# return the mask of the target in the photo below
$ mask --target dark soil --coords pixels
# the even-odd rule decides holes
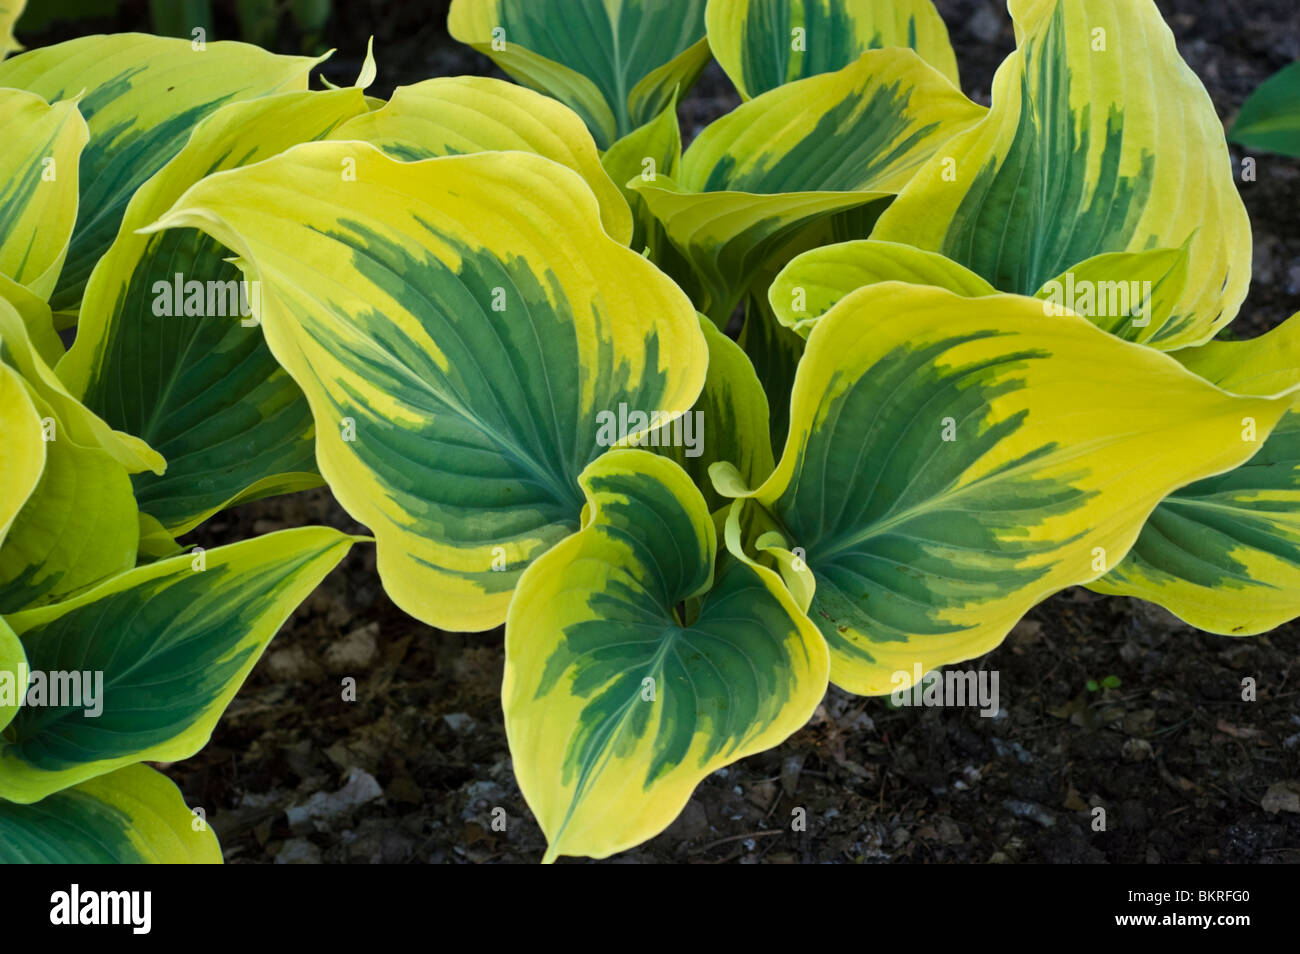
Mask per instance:
[[[1074,588],[1035,608],[998,650],[968,665],[999,671],[1002,711],[985,719],[975,709],[891,708],[885,700],[854,697],[833,688],[809,725],[780,747],[716,773],[701,785],[680,817],[664,834],[611,860],[622,862],[1300,862],[1300,815],[1265,797],[1270,788],[1300,777],[1300,625],[1290,624],[1266,636],[1234,639],[1199,633],[1150,604],[1099,597]],[[501,715],[502,632],[471,636],[440,633],[398,611],[380,589],[370,546],[360,546],[293,615],[198,757],[166,768],[193,805],[205,806],[230,862],[536,862],[545,843],[513,780]],[[1256,84],[1300,55],[1300,10],[1294,0],[1157,0],[1226,123]],[[490,62],[447,41],[442,3],[337,2],[335,80],[351,82],[372,31],[381,69],[377,93],[433,75],[493,72]],[[1260,154],[1257,181],[1240,184],[1255,229],[1255,284],[1233,332],[1244,338],[1263,332],[1300,309],[1300,162]],[[988,0],[938,0],[957,48],[967,93],[986,104],[994,70],[1013,43],[1005,8]],[[190,535],[186,542],[210,546],[309,522],[360,530],[323,490],[237,507]],[[715,64],[680,106],[687,137],[738,101]],[[314,800],[324,813],[313,822],[285,812]],[[1258,687],[1258,701],[1242,702],[1242,682],[1250,676]],[[342,701],[341,680],[357,679],[356,702]],[[806,810],[807,832],[791,832],[792,812]],[[506,830],[491,826],[495,807],[505,810]],[[1092,828],[1096,807],[1105,808],[1105,831]],[[1088,690],[1106,677],[1118,677],[1118,688]]]

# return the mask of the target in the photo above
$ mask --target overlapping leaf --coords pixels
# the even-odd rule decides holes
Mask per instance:
[[[46,299],[53,292],[76,220],[78,204],[78,159],[90,135],[74,101],[68,100],[49,105],[37,95],[17,90],[0,89],[0,140],[6,144],[0,155],[0,222],[5,223],[0,238],[0,272]]]
[[[708,474],[710,465],[725,461],[733,465],[751,486],[757,486],[771,473],[774,463],[769,430],[768,400],[752,364],[743,350],[702,315],[700,323],[709,347],[708,372],[703,390],[696,404],[687,414],[651,433],[650,440],[656,442],[661,454],[674,460],[703,492],[711,512],[729,503],[712,488]]]
[[[883,282],[894,281],[945,288],[964,297],[978,297],[996,293],[996,289],[974,273],[941,255],[901,244],[871,240],[860,240],[818,247],[796,256],[781,271],[769,287],[768,300],[773,313],[783,325],[806,338],[820,317],[840,300],[858,288]]]
[[[553,161],[521,153],[484,153],[401,164],[367,143],[308,143],[260,164],[214,175],[193,187],[157,228],[199,226],[239,253],[248,276],[262,282],[263,326],[272,351],[307,394],[317,425],[317,462],[341,504],[377,535],[379,572],[392,599],[413,615],[448,630],[482,630],[501,624],[519,573],[540,554],[577,529],[583,501],[576,477],[601,450],[599,416],[621,406],[675,418],[693,405],[703,385],[708,352],[694,310],[679,289],[640,256],[604,234],[596,201],[580,176]]]
[[[704,22],[705,0],[675,0],[670,5],[652,0],[453,0],[447,25],[451,36],[487,55],[516,80],[562,101],[582,117],[602,150],[659,114],[677,91],[689,88],[710,57]]]
[[[937,251],[974,271],[1000,290],[1030,295],[1071,267],[1105,253],[1188,248],[1187,280],[1167,314],[1131,336],[1165,350],[1203,343],[1236,315],[1250,281],[1250,226],[1234,182],[1222,127],[1204,87],[1178,55],[1173,37],[1152,0],[1010,0],[1020,47],[1000,68],[994,81],[992,110],[981,123],[947,143],[882,216],[871,238]]]
[[[34,343],[23,318],[6,300],[0,297],[0,359],[18,372],[33,395],[48,404],[64,425],[63,432],[84,446],[99,446],[108,452],[132,474],[148,470],[161,474],[166,466],[164,459],[143,440],[127,433],[116,431],[74,397],[44,359]]]
[[[767,397],[768,407],[770,446],[777,451],[784,446],[788,431],[791,393],[797,368],[805,348],[803,339],[780,323],[767,303],[756,290],[764,283],[760,280],[746,297],[744,322],[738,342],[750,361]]]
[[[14,520],[39,482],[46,461],[46,444],[43,438],[42,421],[26,385],[20,375],[6,364],[0,362],[0,430],[5,436],[5,453],[0,458],[0,546]]]
[[[238,267],[226,261],[230,253],[209,236],[191,229],[143,236],[134,232],[161,217],[190,186],[213,172],[259,161],[301,142],[321,138],[343,122],[367,111],[360,89],[320,92],[292,92],[226,105],[201,122],[181,152],[135,194],[127,209],[120,234],[95,269],[87,286],[77,340],[56,369],[70,390],[115,427],[143,438],[169,461],[165,475],[141,474],[133,482],[140,507],[174,534],[183,533],[226,505],[320,484],[313,457],[313,426],[309,408],[298,387],[275,362],[252,315],[256,286],[242,285]]]
[[[10,626],[0,616],[0,731],[4,730],[12,720],[21,705],[25,688],[19,676],[27,671],[26,655],[21,642]]]
[[[721,766],[779,743],[807,720],[825,692],[828,662],[825,644],[772,570],[728,556],[715,574],[716,536],[705,502],[686,474],[670,461],[636,450],[617,450],[594,460],[581,477],[589,508],[583,529],[540,558],[523,576],[507,623],[507,659],[503,692],[507,731],[519,786],[547,836],[549,861],[560,855],[608,856],[657,834],[680,812],[697,783]]]
[[[0,298],[16,311],[25,329],[32,348],[46,366],[53,368],[65,352],[65,348],[55,328],[54,317],[48,304],[39,294],[0,273]]]
[[[131,566],[135,562],[138,540],[138,518],[129,472],[147,464],[162,470],[162,459],[138,439],[118,433],[71,397],[35,350],[18,315],[6,302],[0,299],[0,362],[26,393],[26,402],[35,412],[38,439],[43,442],[43,455],[30,449],[30,436],[16,435],[15,466],[20,473],[30,474],[37,459],[41,459],[40,477],[10,522],[0,550],[0,611],[5,613],[61,598]],[[22,429],[31,435],[31,418]]]
[[[641,195],[627,185],[636,177],[651,182],[661,174],[671,178],[677,176],[681,158],[681,133],[676,114],[676,102],[674,98],[657,117],[616,142],[601,157],[602,166],[620,189],[633,214],[634,232],[630,245],[635,250],[649,250],[649,257],[675,279],[690,275],[689,267],[678,254],[674,260],[669,258],[674,252],[661,225],[650,211]],[[684,289],[690,292],[689,284],[683,284]]]
[[[0,801],[0,864],[58,864],[221,863],[221,849],[212,830],[192,814],[176,785],[156,770],[144,765],[132,765],[56,793],[32,805]]]
[[[7,621],[22,641],[31,671],[46,674],[45,696],[34,698],[35,684],[0,742],[0,798],[23,803],[36,802],[55,792],[139,761],[173,761],[191,756],[206,743],[213,726],[283,621],[344,555],[355,539],[326,528],[304,528],[278,532],[193,556],[186,554],[133,569],[65,602],[8,616]]]
[[[968,299],[938,288],[883,283],[855,291],[824,315],[811,334],[794,384],[789,441],[772,477],[754,492],[714,468],[729,496],[751,496],[772,515],[786,552],[798,554],[816,581],[809,614],[832,647],[832,681],[857,693],[885,693],[898,686],[893,679],[976,656],[995,647],[1028,607],[1058,589],[1095,579],[1121,560],[1159,500],[1176,488],[1242,464],[1259,446],[1242,440],[1240,420],[1253,416],[1262,440],[1285,413],[1289,400],[1235,397],[1201,380],[1158,351],[1116,340],[1075,315],[1045,318],[1042,301],[1007,295]]]
[[[251,45],[232,42],[203,43],[137,34],[87,36],[28,52],[0,63],[0,86],[28,90],[53,103],[82,95],[77,104],[88,125],[91,137],[80,158],[80,208],[64,268],[51,303],[59,311],[76,311],[92,268],[114,239],[127,204],[135,190],[179,152],[198,121],[225,103],[293,89],[305,89],[309,69],[320,60],[274,55]]]
[[[388,104],[344,123],[328,139],[369,141],[397,159],[411,160],[488,151],[522,151],[534,153],[563,164],[581,175],[599,200],[602,224],[609,235],[626,245],[630,241],[632,224],[627,202],[603,169],[594,142],[578,115],[548,97],[494,78],[462,76],[437,78],[397,88]]]
[[[1257,455],[1236,470],[1195,482],[1167,497],[1154,512],[1125,561],[1091,587],[1099,592],[1132,596],[1158,603],[1199,628],[1227,635],[1250,635],[1266,632],[1300,615],[1300,414],[1292,410],[1269,435],[1249,414],[1238,422],[1243,438],[1260,447]],[[1218,341],[1174,354],[1185,366],[1225,389],[1241,394],[1270,395],[1289,391],[1300,385],[1300,315],[1258,339],[1235,342]]]
[[[958,87],[957,63],[946,28],[931,0],[709,0],[705,16],[711,50],[745,100],[792,81],[840,69],[855,61],[864,51],[885,47],[910,47]]]
[[[723,326],[760,267],[803,229],[833,213],[865,207],[895,194],[946,140],[978,121],[984,112],[909,49],[884,49],[867,52],[845,68],[785,85],[752,100],[708,127],[685,152],[677,180],[662,175],[652,182],[633,180],[632,187],[640,192],[674,244],[695,268],[708,299],[699,303],[716,322]]]

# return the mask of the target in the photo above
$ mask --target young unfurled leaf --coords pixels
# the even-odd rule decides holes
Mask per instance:
[[[447,27],[453,37],[488,56],[516,80],[560,100],[581,116],[602,150],[659,114],[676,91],[689,89],[710,57],[704,22],[705,0],[675,0],[670,5],[654,0],[452,0]]]
[[[80,693],[22,706],[0,742],[0,798],[29,804],[60,790],[139,761],[171,761],[189,757],[204,745],[220,715],[284,620],[346,553],[355,538],[322,527],[282,531],[209,551],[199,558],[186,554],[133,569],[65,602],[8,616],[7,621],[22,641],[31,671],[76,676]]]
[[[140,508],[179,536],[218,510],[240,502],[321,484],[313,455],[313,426],[309,408],[298,387],[275,362],[256,323],[257,289],[244,283],[226,248],[201,232],[185,230],[142,236],[134,231],[155,221],[192,185],[212,172],[260,161],[301,142],[322,138],[346,119],[367,112],[360,89],[319,92],[292,92],[226,105],[202,121],[183,150],[131,198],[118,236],[90,277],[76,342],[56,368],[69,389],[114,427],[143,438],[168,460],[165,475],[137,474],[133,484]]]
[[[0,272],[47,300],[53,291],[72,235],[78,207],[78,159],[90,135],[74,101],[68,100],[49,105],[39,96],[18,90],[4,89],[0,91],[0,139],[5,145],[0,154],[0,217],[4,227],[0,234]]]
[[[974,273],[941,255],[901,244],[871,240],[859,240],[814,248],[795,257],[782,269],[768,289],[768,303],[781,324],[806,338],[821,316],[840,300],[858,288],[883,282],[894,281],[945,288],[965,298],[996,294],[996,289]]]
[[[985,279],[941,254],[897,243],[872,239],[813,248],[792,260],[770,287],[769,300],[780,321],[806,337],[821,314],[857,287],[893,280],[945,288],[967,298],[998,293]],[[1188,247],[1177,249],[1151,249],[1138,252],[1104,253],[1072,266],[1067,272],[1045,283],[1035,295],[1051,306],[1044,311],[1051,316],[1070,310],[1124,340],[1146,342],[1164,326],[1174,311],[1187,280]]]
[[[935,251],[967,267],[1003,291],[1031,295],[1071,267],[1102,254],[1188,247],[1188,280],[1167,317],[1144,334],[1148,344],[1166,351],[1204,342],[1236,315],[1250,281],[1251,229],[1235,184],[1221,125],[1205,88],[1178,55],[1173,36],[1151,0],[1010,0],[1020,47],[1001,66],[994,81],[992,110],[980,124],[949,141],[914,178],[880,220],[872,237]]]
[[[440,77],[396,89],[389,103],[345,123],[327,138],[338,140],[360,140],[376,145],[395,158],[408,160],[491,151],[523,151],[538,154],[575,170],[586,182],[600,203],[602,224],[609,236],[626,245],[630,242],[632,225],[628,204],[604,170],[591,135],[575,113],[548,97],[491,77]]]
[[[806,347],[801,337],[780,323],[763,297],[752,290],[745,299],[745,317],[738,343],[749,359],[767,396],[770,444],[777,454],[786,442],[789,422],[790,398],[797,368]]]
[[[1069,309],[1119,338],[1160,347],[1158,337],[1177,316],[1181,298],[1189,278],[1190,240],[1180,248],[1154,248],[1131,252],[1103,253],[1074,265],[1064,273],[1045,283],[1034,296],[1052,304],[1053,315]]]
[[[711,513],[730,502],[713,491],[708,474],[711,464],[723,461],[731,463],[751,486],[757,486],[771,473],[774,463],[769,430],[768,401],[753,366],[743,350],[704,316],[699,316],[709,351],[708,373],[703,390],[695,406],[681,418],[663,425],[655,437],[659,441],[660,453],[675,461],[703,492]]]
[[[663,227],[650,211],[643,197],[628,185],[634,178],[652,182],[661,175],[672,178],[678,175],[682,149],[681,132],[676,113],[676,101],[674,97],[658,116],[613,144],[601,158],[601,165],[621,191],[633,213],[634,231],[630,246],[637,251],[648,249],[650,258],[683,286],[689,293],[691,289],[683,280],[689,281],[690,269],[679,255],[671,259],[675,253],[664,232]]]
[[[1300,413],[1292,409],[1270,433],[1247,414],[1239,422],[1242,439],[1260,451],[1238,469],[1192,483],[1167,497],[1152,515],[1127,558],[1091,587],[1098,592],[1131,596],[1158,603],[1198,628],[1227,635],[1251,635],[1268,631],[1300,615]],[[1239,394],[1270,395],[1291,391],[1300,385],[1300,314],[1262,337],[1245,341],[1217,341],[1173,355],[1184,365],[1222,388]]]
[[[662,175],[652,182],[632,180],[674,244],[696,269],[709,301],[697,303],[722,327],[761,266],[799,231],[831,214],[868,205],[895,194],[942,144],[980,119],[984,112],[909,49],[871,50],[843,69],[787,84],[756,98],[709,126],[685,152],[677,180]]]
[[[792,81],[844,68],[868,50],[886,47],[910,47],[958,87],[959,83],[956,57],[949,41],[947,29],[931,0],[710,0],[705,14],[709,43],[716,58],[745,100]]]
[[[772,514],[789,551],[799,546],[817,582],[809,613],[832,647],[832,681],[852,691],[878,695],[898,687],[894,674],[924,671],[979,655],[995,647],[1027,609],[1058,589],[1096,579],[1123,558],[1153,508],[1173,489],[1246,462],[1259,446],[1242,441],[1240,420],[1254,417],[1262,440],[1283,415],[1290,400],[1234,397],[1200,380],[1164,354],[1113,338],[1074,314],[1045,319],[1039,300],[1003,295],[969,299],[938,288],[886,283],[858,289],[825,314],[811,334],[794,384],[789,441],[771,479],[748,493],[733,479],[728,495],[752,497]]]
[[[548,552],[526,571],[510,608],[503,693],[508,737],[520,788],[549,841],[547,860],[563,855],[607,856],[659,833],[680,812],[696,785],[715,769],[779,743],[808,720],[825,692],[828,662],[825,644],[773,571],[727,554],[715,573],[718,540],[704,500],[685,473],[670,461],[637,450],[617,450],[596,459],[580,477],[589,507],[583,529]]]
[[[307,73],[319,59],[273,55],[252,45],[232,42],[200,43],[186,39],[157,37],[138,34],[87,36],[24,53],[0,64],[0,86],[28,90],[53,103],[82,95],[77,104],[89,127],[90,139],[82,154],[80,166],[80,206],[64,269],[50,304],[58,311],[76,311],[92,268],[112,242],[132,193],[179,151],[198,121],[225,103],[293,89],[306,89]]]
[[[247,275],[263,284],[263,326],[272,352],[305,391],[317,424],[317,463],[343,507],[377,535],[379,573],[394,601],[416,617],[447,630],[483,630],[500,624],[520,573],[539,555],[578,528],[583,501],[576,477],[602,450],[602,419],[621,408],[675,417],[693,406],[706,378],[707,349],[694,309],[681,291],[647,261],[603,233],[593,193],[576,173],[552,161],[523,153],[483,153],[400,163],[365,142],[309,143],[256,165],[214,175],[192,188],[156,228],[199,226],[239,253]]]
[[[154,863],[173,864],[221,864],[221,851],[214,832],[206,823],[199,824],[174,783],[154,769],[144,765],[132,765],[52,794],[34,805],[0,801],[0,864],[127,864]]]

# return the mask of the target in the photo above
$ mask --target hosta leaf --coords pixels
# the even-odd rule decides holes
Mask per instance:
[[[655,182],[633,181],[672,241],[697,270],[708,296],[707,313],[723,326],[759,267],[799,230],[830,214],[860,207],[895,194],[946,139],[975,123],[985,113],[909,49],[884,49],[867,52],[845,68],[785,85],[750,101],[708,127],[685,152],[677,180],[661,175]]]
[[[145,444],[115,432],[68,394],[37,353],[17,313],[0,299],[0,365],[16,375],[37,418],[37,437],[44,445],[40,478],[12,520],[0,546],[0,614],[55,600],[132,566],[137,554],[138,518],[127,465],[138,456],[161,466],[160,460]],[[35,461],[25,439],[19,439],[19,470],[30,469]]]
[[[1229,139],[1250,149],[1260,149],[1300,158],[1300,61],[1286,67],[1261,84],[1244,103],[1231,130]]]
[[[247,44],[231,42],[193,43],[189,40],[134,34],[84,37],[28,52],[0,64],[0,86],[32,91],[50,102],[81,96],[77,104],[88,125],[91,137],[81,156],[79,214],[60,281],[50,303],[59,311],[76,311],[92,268],[113,240],[133,192],[179,151],[199,120],[225,103],[292,89],[306,89],[308,70],[320,60],[274,55]]]
[[[809,614],[831,646],[833,682],[857,693],[880,694],[897,687],[893,674],[922,672],[989,652],[1031,606],[1056,590],[1095,579],[1121,560],[1159,500],[1180,486],[1242,464],[1259,446],[1242,440],[1241,418],[1254,416],[1262,439],[1285,412],[1289,400],[1234,397],[1192,375],[1170,358],[1152,349],[1120,341],[1074,315],[1046,318],[1039,300],[1003,295],[970,299],[936,288],[885,282],[855,291],[825,314],[811,334],[794,384],[789,441],[772,477],[751,495],[773,515],[790,552],[799,548],[817,583]]]
[[[31,863],[48,864],[221,863],[221,851],[214,832],[191,812],[175,784],[156,770],[144,765],[132,765],[56,793],[35,804],[0,803],[0,864]]]
[[[0,138],[6,145],[0,156],[0,222],[4,222],[0,240],[0,272],[45,299],[53,292],[78,212],[78,159],[90,135],[74,100],[67,100],[50,105],[37,95],[17,90],[0,89]]]
[[[7,622],[21,638],[33,673],[82,674],[82,681],[103,674],[93,700],[64,693],[34,706],[31,691],[0,743],[0,798],[25,803],[139,761],[173,761],[189,757],[204,745],[221,714],[281,624],[344,555],[355,539],[330,529],[313,527],[282,531],[191,556],[187,554],[130,570],[66,602],[9,616]]]
[[[182,549],[173,536],[157,519],[144,512],[139,512],[139,550],[138,557],[140,562],[148,562],[153,560],[177,555]]]
[[[83,446],[98,446],[108,452],[132,474],[149,469],[161,475],[166,465],[164,459],[145,442],[135,436],[115,430],[71,395],[37,348],[22,316],[4,298],[0,296],[0,361],[10,366],[21,375],[33,394],[48,404],[63,426],[61,432]]]
[[[79,444],[68,432],[67,424],[47,402],[33,393],[31,399],[52,438],[46,442],[46,460],[39,482],[14,520],[0,550],[0,613],[11,613],[30,606],[52,602],[135,565],[140,528],[129,474],[123,464],[99,446]]]
[[[0,0],[0,61],[9,53],[23,49],[22,45],[15,39],[13,31],[14,26],[23,12],[26,0]]]
[[[1180,297],[1188,282],[1189,245],[1171,249],[1150,249],[1139,252],[1103,253],[1073,266],[1065,273],[1046,283],[1034,296],[1053,305],[1053,314],[1069,309],[1116,336],[1141,343],[1150,343],[1177,313]]]
[[[818,247],[796,256],[782,269],[768,289],[768,303],[781,324],[806,338],[820,317],[841,299],[859,287],[890,281],[945,288],[964,297],[978,297],[997,293],[995,289],[976,274],[939,254],[900,244],[873,240],[860,240]]]
[[[745,301],[745,317],[738,343],[749,359],[768,398],[770,445],[775,450],[782,448],[786,440],[789,421],[790,397],[797,367],[804,351],[804,340],[779,322],[766,301],[755,290],[750,292]]]
[[[686,151],[681,166],[680,185],[698,193],[730,190],[772,195],[810,189],[841,191],[860,190],[893,193],[902,188],[942,142],[981,119],[986,113],[908,49],[871,50],[840,70],[784,86],[746,104],[711,124]]]
[[[292,92],[226,105],[202,121],[182,151],[135,194],[128,206],[120,233],[87,283],[77,340],[56,369],[71,391],[116,428],[142,437],[168,460],[165,475],[141,474],[133,480],[140,508],[177,536],[230,504],[320,484],[313,453],[314,430],[309,408],[297,385],[275,362],[254,319],[243,317],[241,305],[254,299],[225,248],[201,231],[181,230],[144,236],[135,233],[164,214],[190,186],[212,172],[260,161],[300,142],[321,138],[341,123],[367,110],[360,89],[320,92]]]
[[[530,561],[577,529],[583,501],[576,477],[600,451],[601,415],[627,408],[678,415],[692,406],[704,383],[707,352],[694,310],[679,289],[640,256],[604,234],[591,190],[576,173],[550,160],[522,153],[484,153],[400,163],[366,143],[309,143],[259,164],[211,176],[190,190],[156,227],[198,226],[238,251],[248,275],[262,282],[263,327],[272,351],[305,392],[317,423],[317,463],[343,507],[376,534],[380,577],[395,602],[416,617],[450,631],[483,630],[500,624],[518,577]]]
[[[1290,411],[1269,435],[1261,428],[1255,436],[1260,452],[1236,470],[1196,482],[1173,493],[1158,506],[1126,559],[1091,587],[1099,592],[1132,596],[1159,603],[1198,628],[1227,635],[1250,635],[1265,632],[1300,615],[1300,412]],[[1265,335],[1248,341],[1215,341],[1174,355],[1193,371],[1230,392],[1271,396],[1300,386],[1300,315]],[[1245,436],[1256,424],[1243,418],[1239,423]]]
[[[692,291],[692,300],[720,327],[724,328],[742,295],[764,263],[793,236],[811,224],[835,212],[877,202],[885,197],[875,192],[800,192],[773,196],[731,192],[696,193],[688,191],[664,175],[649,183],[633,180],[633,186],[661,224],[679,259],[689,264],[692,273],[678,283]]]
[[[946,27],[930,0],[709,0],[705,18],[711,50],[745,100],[792,81],[840,69],[855,61],[864,51],[885,47],[910,47],[954,84],[959,85],[957,64]]]
[[[682,810],[695,786],[710,773],[735,760],[776,745],[803,725],[825,693],[828,661],[825,645],[773,572],[744,560],[725,559],[715,576],[716,534],[703,499],[686,474],[670,461],[635,450],[619,450],[596,459],[581,476],[590,509],[582,530],[541,557],[524,575],[509,614],[503,694],[507,732],[519,786],[549,841],[547,861],[562,855],[608,856],[657,834]],[[687,618],[676,608],[690,599]]]
[[[630,245],[636,252],[649,248],[651,259],[673,276],[673,270],[662,260],[671,249],[662,227],[650,211],[641,195],[626,185],[635,178],[652,181],[661,174],[671,178],[677,175],[681,157],[682,144],[675,97],[657,117],[613,144],[601,158],[602,166],[620,190],[632,211],[634,232]]]
[[[688,90],[710,57],[704,23],[705,0],[675,0],[671,5],[652,0],[452,0],[447,27],[453,37],[487,55],[516,80],[562,101],[582,117],[602,150],[659,114],[678,89]]]
[[[48,304],[41,296],[5,275],[0,274],[0,300],[6,301],[17,313],[25,329],[32,348],[47,366],[54,367],[65,352],[65,348],[55,328],[53,316]]]
[[[702,490],[711,512],[730,503],[713,490],[708,474],[711,464],[722,461],[731,463],[753,487],[767,478],[774,466],[769,429],[768,400],[752,364],[742,349],[702,315],[700,321],[709,349],[708,372],[703,390],[694,408],[678,422],[665,425],[659,433],[659,453],[674,460]]]
[[[0,431],[4,436],[4,454],[0,456],[0,546],[4,541],[8,530],[38,483],[46,462],[46,443],[43,438],[41,417],[21,376],[6,364],[0,362]]]
[[[1020,48],[1001,65],[993,84],[993,108],[983,122],[948,142],[902,192],[880,221],[871,237],[937,251],[974,271],[1000,290],[1030,295],[1075,265],[1102,254],[1188,247],[1188,279],[1169,315],[1142,335],[1147,343],[1164,351],[1204,342],[1236,315],[1250,281],[1250,226],[1234,182],[1222,126],[1200,81],[1179,57],[1173,37],[1152,0],[1010,0]]]
[[[504,81],[485,77],[440,77],[396,89],[390,102],[344,124],[328,138],[339,140],[360,140],[376,145],[395,158],[409,160],[490,151],[526,150],[568,166],[582,176],[599,200],[602,224],[609,235],[626,245],[631,240],[632,222],[628,204],[602,167],[594,141],[579,117],[565,106],[545,96]]]
[[[22,702],[21,693],[18,689],[17,673],[25,672],[26,656],[20,640],[9,625],[0,616],[0,680],[13,679],[11,692],[0,691],[0,732],[5,729],[16,714]],[[4,377],[4,373],[0,370],[0,382]]]

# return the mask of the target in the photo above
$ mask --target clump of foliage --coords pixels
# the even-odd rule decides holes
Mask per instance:
[[[1019,45],[998,70],[988,110],[963,96],[946,30],[929,0],[550,0],[454,0],[448,28],[530,88],[481,77],[434,78],[373,101],[360,88],[307,90],[308,62],[236,44],[98,36],[20,55],[0,65],[15,106],[0,117],[28,172],[13,175],[0,253],[6,432],[29,435],[3,478],[9,535],[0,551],[0,599],[13,659],[72,663],[106,645],[141,646],[115,696],[133,714],[129,676],[169,664],[185,671],[173,681],[146,678],[156,710],[175,714],[173,735],[134,716],[110,753],[74,737],[78,717],[19,707],[0,751],[0,825],[24,834],[23,858],[76,850],[23,811],[81,791],[65,810],[79,813],[129,763],[192,754],[282,619],[353,542],[331,530],[298,529],[194,556],[174,541],[228,505],[325,482],[345,510],[373,532],[383,587],[405,612],[444,631],[506,630],[505,722],[520,789],[558,855],[610,856],[662,831],[709,772],[779,743],[807,721],[831,682],[855,694],[888,695],[921,673],[985,654],[1041,599],[1072,585],[1159,602],[1198,627],[1225,634],[1261,633],[1300,614],[1300,320],[1251,342],[1212,341],[1240,310],[1250,278],[1250,230],[1218,119],[1151,0],[1010,0]],[[683,149],[675,104],[713,55],[746,101]],[[246,315],[222,307],[239,288],[254,289]],[[54,417],[66,442],[43,440],[41,420]],[[124,831],[154,830],[127,811]],[[55,330],[77,325],[66,354]],[[39,169],[60,154],[49,189]]]

